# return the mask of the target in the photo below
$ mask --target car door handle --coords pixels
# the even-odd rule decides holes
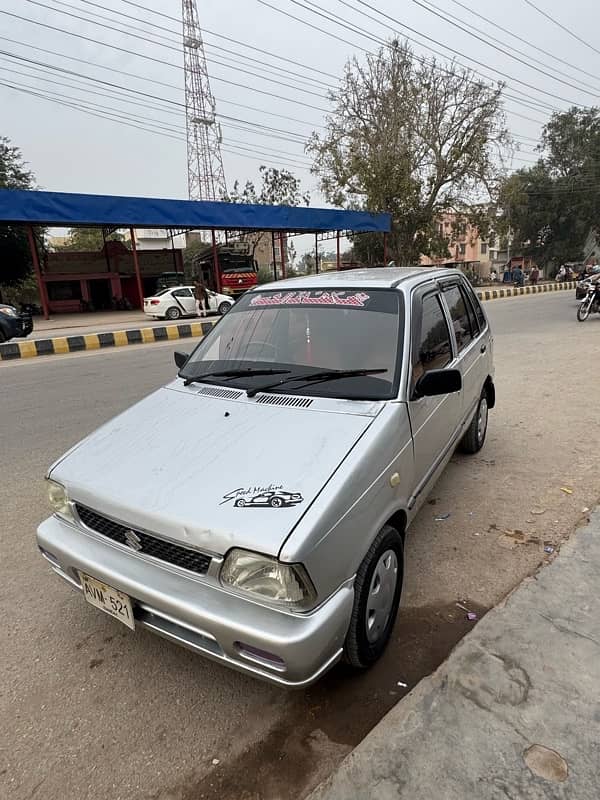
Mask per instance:
[[[482,344],[480,348],[480,353],[483,354],[485,353],[487,349],[487,345],[486,344]]]

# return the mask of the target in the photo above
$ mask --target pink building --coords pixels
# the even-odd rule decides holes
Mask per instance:
[[[421,256],[421,264],[425,266],[463,266],[472,271],[477,271],[482,277],[488,275],[490,270],[490,257],[488,243],[482,240],[476,227],[466,222],[462,223],[457,221],[461,218],[456,212],[448,211],[442,215],[438,224],[439,234],[447,239],[449,255],[444,257],[434,258],[427,256]]]

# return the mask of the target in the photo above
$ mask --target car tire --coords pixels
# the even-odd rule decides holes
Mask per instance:
[[[245,506],[246,505],[245,500],[241,499],[239,499],[234,502],[235,507],[240,507],[240,508]]]
[[[174,306],[173,307],[169,307],[165,313],[165,319],[172,320],[178,320],[181,316],[181,310]]]
[[[460,447],[463,452],[469,454],[475,454],[481,450],[485,442],[488,423],[488,415],[489,407],[487,391],[484,389],[481,394],[477,409],[470,424],[461,441]]]
[[[397,614],[403,582],[403,546],[401,534],[393,526],[385,525],[371,545],[357,572],[354,585],[354,604],[350,623],[344,645],[344,660],[356,669],[366,669],[376,662],[384,652],[390,638]]]
[[[223,316],[224,315],[229,311],[232,305],[232,304],[225,301],[224,301],[219,304],[217,311],[218,310],[219,315]]]
[[[283,500],[278,497],[274,497],[270,499],[269,504],[272,508],[279,508],[283,506]]]

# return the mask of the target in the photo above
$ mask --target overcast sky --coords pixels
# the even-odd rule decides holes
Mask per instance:
[[[509,127],[522,146],[513,163],[515,168],[535,158],[530,150],[552,108],[600,104],[600,54],[559,28],[522,0],[368,0],[369,8],[358,0],[297,0],[267,0],[272,9],[257,0],[197,0],[217,113],[237,120],[222,119],[224,161],[227,183],[257,178],[260,163],[292,169],[312,193],[314,206],[322,203],[301,142],[321,122],[328,104],[325,94],[349,57],[378,47],[369,37],[418,36],[376,14],[381,11],[442,44],[413,45],[417,54],[452,57],[441,45],[456,49],[463,62],[497,80],[496,68],[510,77],[506,107]],[[183,74],[178,22],[144,11],[123,0],[64,0],[0,0],[1,84],[17,84],[38,97],[0,84],[0,131],[21,148],[42,188],[52,190],[185,198],[187,192]],[[534,0],[537,6],[600,51],[600,3],[589,0]],[[500,52],[435,16],[418,3],[454,16],[500,41]],[[182,13],[180,0],[138,0],[138,4],[178,19]],[[94,105],[94,113],[115,115],[135,128],[57,104],[62,103]],[[312,13],[316,9],[358,26],[363,33],[349,31]],[[526,44],[471,14],[470,8],[530,42]],[[119,90],[87,82],[90,92],[82,87],[83,75],[118,84]],[[283,15],[282,10],[342,38],[346,43]],[[89,38],[78,38],[10,15],[14,14]],[[219,33],[275,55],[267,55],[217,37]],[[509,52],[529,63],[534,58],[545,75],[509,57]],[[128,88],[164,99],[165,103],[134,94],[122,96]],[[76,74],[53,72],[38,64],[57,66]],[[125,34],[98,26],[98,22],[125,30]],[[162,135],[140,129],[159,125]],[[253,124],[279,128],[278,132],[255,128]],[[7,53],[37,61],[38,65],[16,59]],[[275,54],[296,61],[301,67],[276,58]],[[467,56],[487,65],[487,69],[466,60]],[[93,19],[96,23],[77,19],[74,15]]]

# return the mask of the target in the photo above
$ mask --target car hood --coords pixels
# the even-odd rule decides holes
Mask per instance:
[[[310,403],[312,407],[268,404],[235,391],[223,390],[235,399],[201,396],[197,385],[185,388],[179,381],[154,393],[102,427],[65,455],[52,469],[51,476],[65,486],[73,500],[133,527],[220,555],[235,546],[274,555],[353,446],[368,428],[382,404],[295,398],[291,401]],[[274,508],[266,502],[273,496],[279,497]]]

